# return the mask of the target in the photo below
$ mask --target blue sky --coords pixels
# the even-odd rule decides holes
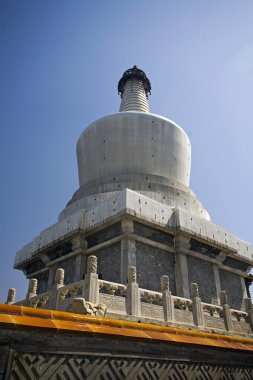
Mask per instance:
[[[1,147],[1,255],[0,300],[5,301],[8,288],[17,287],[17,298],[23,298],[27,288],[27,281],[22,273],[12,269],[16,251],[29,242],[43,229],[56,222],[57,217],[78,186],[75,144],[81,132],[89,123],[102,116],[118,111],[120,99],[117,93],[117,83],[124,71],[136,64],[146,72],[152,84],[152,94],[149,99],[151,111],[168,117],[182,126],[191,139],[192,147],[191,187],[210,214],[213,222],[222,225],[242,239],[252,242],[253,180],[252,170],[253,110],[252,102],[253,76],[253,2],[245,0],[196,1],[100,0],[87,1],[47,0],[0,0],[0,41],[1,57],[0,61]]]

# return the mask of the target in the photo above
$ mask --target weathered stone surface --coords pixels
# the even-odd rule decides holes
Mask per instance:
[[[6,303],[9,304],[13,304],[15,301],[16,289],[14,288],[10,288],[8,291],[7,299]]]
[[[59,268],[56,270],[55,277],[55,285],[60,285],[60,286],[64,284],[64,274],[65,272],[63,268]]]
[[[2,354],[0,358],[0,374],[11,380],[25,380],[32,379],[49,380],[68,379],[75,380],[84,379],[91,380],[100,379],[123,380],[158,379],[163,378],[177,380],[188,379],[225,380],[236,379],[251,380],[253,376],[252,354],[235,350],[218,350],[214,348],[174,344],[167,344],[149,341],[148,343],[129,339],[118,339],[90,337],[86,337],[75,334],[55,334],[36,332],[2,330],[1,335],[5,340],[5,350],[0,352],[6,352],[5,360],[1,362]],[[11,345],[12,351],[11,357],[8,349]],[[8,359],[10,363],[8,371],[6,366]]]
[[[93,255],[90,255],[87,260],[87,273],[97,273],[97,257]]]
[[[38,280],[35,278],[33,278],[29,280],[28,290],[26,298],[29,299],[37,294],[38,284]]]
[[[73,299],[70,309],[71,309],[71,312],[80,314],[96,316],[102,316],[104,317],[106,315],[107,309],[106,305],[102,304],[97,304],[86,301],[83,297],[77,297]]]

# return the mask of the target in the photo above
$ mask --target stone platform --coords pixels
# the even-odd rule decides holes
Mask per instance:
[[[85,379],[89,380],[108,379],[114,380],[132,379],[170,379],[177,380],[193,378],[211,380],[253,379],[253,340],[224,335],[214,334],[127,321],[98,317],[91,317],[70,313],[29,308],[24,306],[0,305],[0,379],[17,379],[22,380],[39,379],[43,380],[52,379]]]

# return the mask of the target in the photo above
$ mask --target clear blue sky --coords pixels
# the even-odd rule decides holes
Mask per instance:
[[[27,288],[27,281],[22,273],[12,269],[15,252],[35,237],[40,231],[56,222],[57,217],[78,186],[75,144],[81,132],[89,123],[102,116],[118,111],[120,100],[117,94],[117,83],[123,72],[135,64],[145,71],[152,83],[152,94],[149,99],[152,112],[164,115],[181,125],[190,137],[192,145],[191,186],[210,214],[213,222],[222,225],[242,239],[252,242],[253,182],[252,166],[253,162],[253,107],[252,103],[253,79],[253,0],[178,1],[142,0],[129,1],[109,0],[100,1],[36,0],[0,0],[0,47],[1,161],[1,273],[0,300],[5,301],[8,288],[17,287],[17,298],[23,298]]]

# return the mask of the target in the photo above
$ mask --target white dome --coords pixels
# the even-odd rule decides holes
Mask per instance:
[[[190,171],[191,149],[189,138],[181,128],[171,121],[163,117],[152,114],[140,112],[122,112],[104,117],[96,121],[84,130],[79,139],[77,145],[77,154],[79,178],[80,186],[88,186],[91,182],[98,181],[99,185],[118,180],[119,175],[123,181],[125,176],[129,175],[140,176],[140,180],[142,180],[142,175],[155,179],[154,177],[161,177],[170,181],[175,181],[189,187]]]

